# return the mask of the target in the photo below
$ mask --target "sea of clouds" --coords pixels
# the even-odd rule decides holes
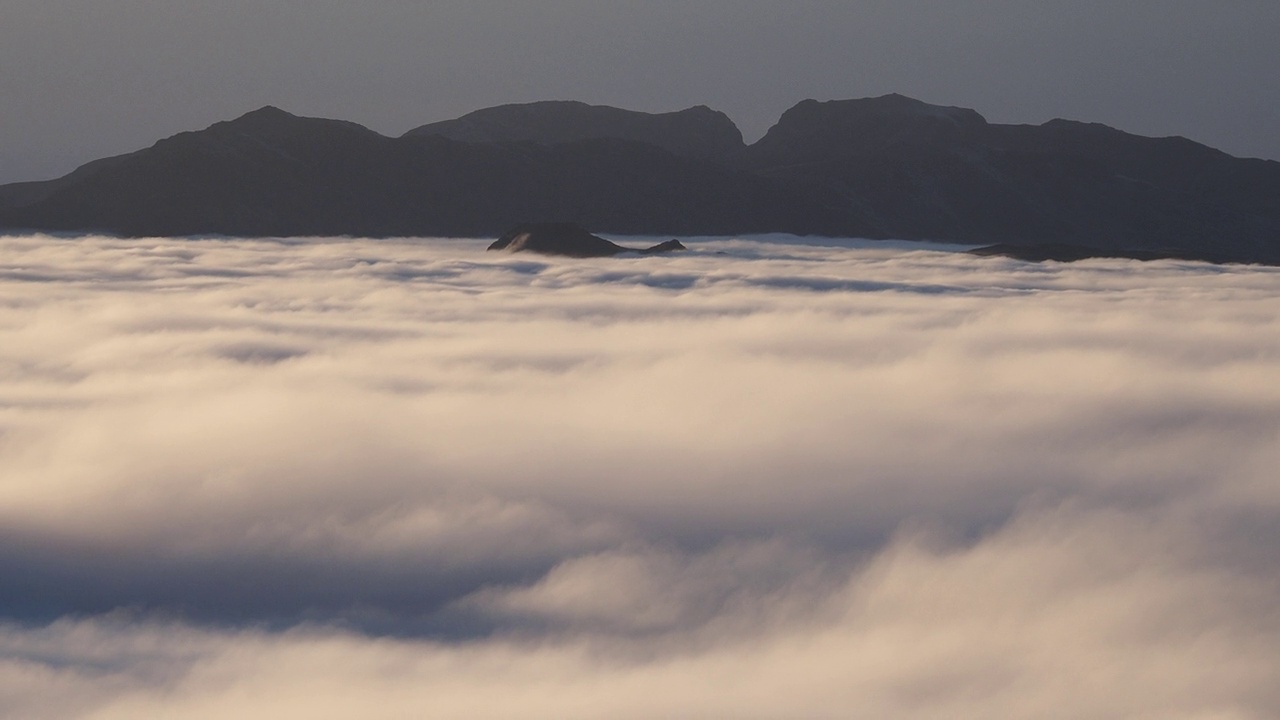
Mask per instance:
[[[121,239],[0,237],[0,717],[11,718],[780,718],[1273,718],[1280,702],[1280,268],[1114,260],[1036,264],[907,246],[760,238],[694,240],[687,255],[577,260],[485,253],[483,241]]]

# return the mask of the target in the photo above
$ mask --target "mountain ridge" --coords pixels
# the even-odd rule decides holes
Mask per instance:
[[[458,118],[424,125],[406,132],[402,137],[437,135],[464,142],[483,143],[531,141],[543,144],[565,144],[585,140],[610,138],[635,141],[657,146],[677,154],[698,157],[721,157],[733,154],[745,147],[741,132],[727,115],[703,105],[666,113],[646,113],[573,101],[542,101],[533,103],[503,105],[474,111]]]
[[[655,114],[563,101],[497,106],[390,137],[347,121],[300,117],[270,105],[199,130],[179,133],[133,153],[93,161],[56,180],[0,186],[0,228],[132,235],[494,235],[521,222],[574,222],[597,232],[678,235],[768,232],[1011,245],[1074,245],[1111,253],[1159,253],[1240,262],[1280,262],[1280,162],[1237,158],[1183,137],[1147,138],[1095,123],[1057,119],[1038,125],[995,124],[971,109],[933,105],[896,94],[855,100],[803,101],[788,109],[764,136],[749,146],[727,116],[704,106]]]

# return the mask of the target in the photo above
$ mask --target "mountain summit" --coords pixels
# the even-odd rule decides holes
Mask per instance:
[[[569,101],[544,101],[535,103],[505,105],[476,111],[456,119],[424,125],[406,133],[408,137],[438,136],[469,143],[529,142],[552,145],[607,138],[633,141],[665,149],[677,155],[705,158],[725,157],[742,150],[744,145],[741,133],[727,115],[702,105],[676,112],[653,114]]]
[[[821,102],[807,99],[786,111],[778,122],[750,151],[755,163],[788,162],[811,162],[864,153],[894,145],[915,145],[959,139],[987,125],[986,120],[974,110],[933,105],[897,94],[875,98]]]

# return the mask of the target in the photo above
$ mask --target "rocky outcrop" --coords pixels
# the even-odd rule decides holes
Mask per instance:
[[[686,250],[685,246],[674,239],[646,249],[636,249],[624,247],[590,233],[581,227],[571,223],[528,223],[519,225],[505,233],[487,248],[491,251],[525,252],[581,258],[614,256],[626,253],[637,253],[645,255],[659,254]]]
[[[673,252],[687,251],[687,247],[674,238],[638,252],[645,255],[663,254]]]

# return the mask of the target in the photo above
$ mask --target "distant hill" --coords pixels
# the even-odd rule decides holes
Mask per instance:
[[[1094,124],[1057,120],[1037,126],[991,124],[973,110],[931,105],[898,95],[870,99],[799,103],[751,147],[725,115],[700,106],[675,113],[650,114],[564,101],[491,108],[390,138],[349,122],[298,117],[270,106],[199,131],[180,134],[128,155],[95,161],[58,180],[0,186],[0,227],[130,235],[435,235],[494,236],[521,222],[572,222],[597,232],[664,235],[772,232],[948,241],[987,245],[1078,247],[1108,255],[1192,257],[1221,261],[1280,263],[1280,162],[1237,158],[1182,138],[1146,138]]]

